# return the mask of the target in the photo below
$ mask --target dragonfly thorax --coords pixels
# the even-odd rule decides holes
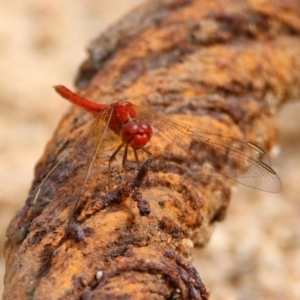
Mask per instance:
[[[124,124],[125,124],[133,119],[136,119],[136,113],[131,103],[129,102],[123,102],[125,103],[119,102],[117,102],[110,105],[112,109],[112,114],[109,121],[109,127],[112,131],[118,135],[120,135],[120,133],[122,129]]]

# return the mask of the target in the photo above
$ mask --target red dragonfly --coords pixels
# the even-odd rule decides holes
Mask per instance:
[[[209,175],[222,175],[246,186],[269,192],[279,192],[281,188],[281,182],[277,174],[270,166],[270,162],[266,154],[260,147],[249,141],[232,136],[224,135],[220,132],[198,129],[182,123],[175,122],[152,111],[147,108],[137,106],[129,102],[117,102],[110,105],[101,104],[92,102],[72,92],[64,86],[59,85],[54,87],[61,96],[74,104],[95,115],[96,117],[88,131],[79,138],[72,149],[79,145],[86,150],[85,153],[76,153],[76,150],[70,150],[77,161],[84,159],[80,167],[85,168],[81,187],[76,187],[72,195],[75,199],[74,212],[86,187],[88,179],[94,176],[91,170],[97,159],[97,155],[103,143],[104,135],[108,128],[120,138],[120,144],[115,150],[108,161],[108,176],[110,184],[111,163],[119,151],[124,147],[124,152],[122,165],[126,170],[128,148],[132,148],[136,161],[138,161],[137,151],[141,150],[151,157],[151,152],[145,148],[152,138],[154,128],[179,148],[189,158],[192,167],[199,164],[200,174]],[[35,197],[34,202],[38,197],[42,186],[56,167],[60,163],[69,155],[68,151],[55,165],[42,182]]]

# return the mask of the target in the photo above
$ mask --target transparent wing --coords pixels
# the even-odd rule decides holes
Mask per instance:
[[[40,197],[45,201],[51,202],[55,194],[60,187],[66,185],[66,181],[70,183],[68,195],[68,199],[74,201],[72,205],[73,207],[70,212],[70,216],[73,214],[87,186],[89,180],[93,175],[92,170],[98,158],[100,149],[102,145],[105,133],[108,127],[108,121],[110,120],[112,113],[112,108],[109,106],[93,121],[78,139],[71,148],[67,150],[57,161],[38,187],[33,198],[33,202],[37,202]]]
[[[133,105],[136,111],[140,120],[148,121],[151,125],[187,153],[202,169],[201,173],[208,175],[213,175],[220,174],[246,186],[269,192],[278,192],[281,188],[281,182],[275,171],[271,168],[269,159],[265,152],[258,146],[246,140],[231,136],[226,136],[219,132],[194,128],[188,125],[178,123],[151,111],[146,108]]]

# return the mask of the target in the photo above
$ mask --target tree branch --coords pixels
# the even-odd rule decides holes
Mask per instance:
[[[113,142],[105,143],[97,160],[97,170],[93,170],[84,194],[76,211],[74,232],[66,235],[65,224],[74,199],[69,198],[73,190],[82,183],[85,158],[91,144],[79,142],[79,148],[56,168],[42,187],[41,194],[37,197],[37,187],[53,167],[90,124],[93,117],[75,108],[64,117],[36,168],[35,180],[26,203],[9,225],[5,247],[6,269],[4,299],[122,299],[126,296],[132,299],[208,299],[208,294],[198,274],[189,262],[191,246],[195,243],[204,247],[210,237],[213,223],[223,219],[230,197],[232,181],[224,177],[199,177],[200,165],[195,173],[188,156],[175,149],[174,143],[158,133],[152,138],[151,149],[154,159],[149,172],[138,180],[140,187],[133,183],[137,176],[136,170],[130,169],[125,176],[118,158],[113,167],[113,190],[107,190],[107,161],[114,146]],[[89,57],[81,67],[76,82],[81,94],[89,99],[106,104],[118,101],[131,101],[143,107],[148,106],[177,122],[183,122],[197,128],[206,128],[252,141],[269,151],[274,144],[276,136],[275,114],[283,103],[298,98],[300,90],[300,38],[299,3],[274,1],[200,1],[166,0],[148,2],[133,11],[94,41],[89,48]],[[149,216],[142,216],[136,202],[145,200],[151,206]]]

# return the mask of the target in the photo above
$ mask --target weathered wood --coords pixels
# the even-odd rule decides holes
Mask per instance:
[[[34,201],[38,185],[67,149],[89,125],[92,117],[74,108],[61,122],[36,168],[36,175],[30,195],[23,208],[15,217],[7,230],[8,239],[5,245],[6,266],[4,299],[124,299],[168,299],[178,297],[182,299],[207,299],[207,292],[199,276],[189,261],[191,244],[205,245],[211,234],[213,223],[223,219],[230,197],[231,180],[217,177],[197,178],[188,168],[188,157],[171,155],[174,145],[158,133],[153,139],[151,149],[154,159],[151,169],[138,187],[133,188],[136,170],[129,170],[125,178],[118,158],[113,170],[113,190],[107,191],[107,161],[93,172],[93,177],[76,212],[73,235],[66,235],[65,227],[66,219],[74,201],[69,196],[73,189],[82,183],[84,159],[88,146],[82,143],[74,156],[58,166],[39,197]],[[121,21],[109,29],[91,44],[87,61],[83,64],[77,78],[77,85],[86,98],[104,103],[127,100],[155,110],[174,119],[201,128],[207,128],[248,139],[268,150],[276,143],[275,116],[283,102],[299,98],[300,90],[300,30],[300,1],[236,1],[232,0],[198,1],[169,0],[165,1],[150,1],[134,10]],[[136,203],[139,198],[150,203],[151,214],[142,217]],[[112,150],[110,144],[102,149],[101,158],[108,158]],[[106,205],[102,204],[108,197],[111,201]]]

